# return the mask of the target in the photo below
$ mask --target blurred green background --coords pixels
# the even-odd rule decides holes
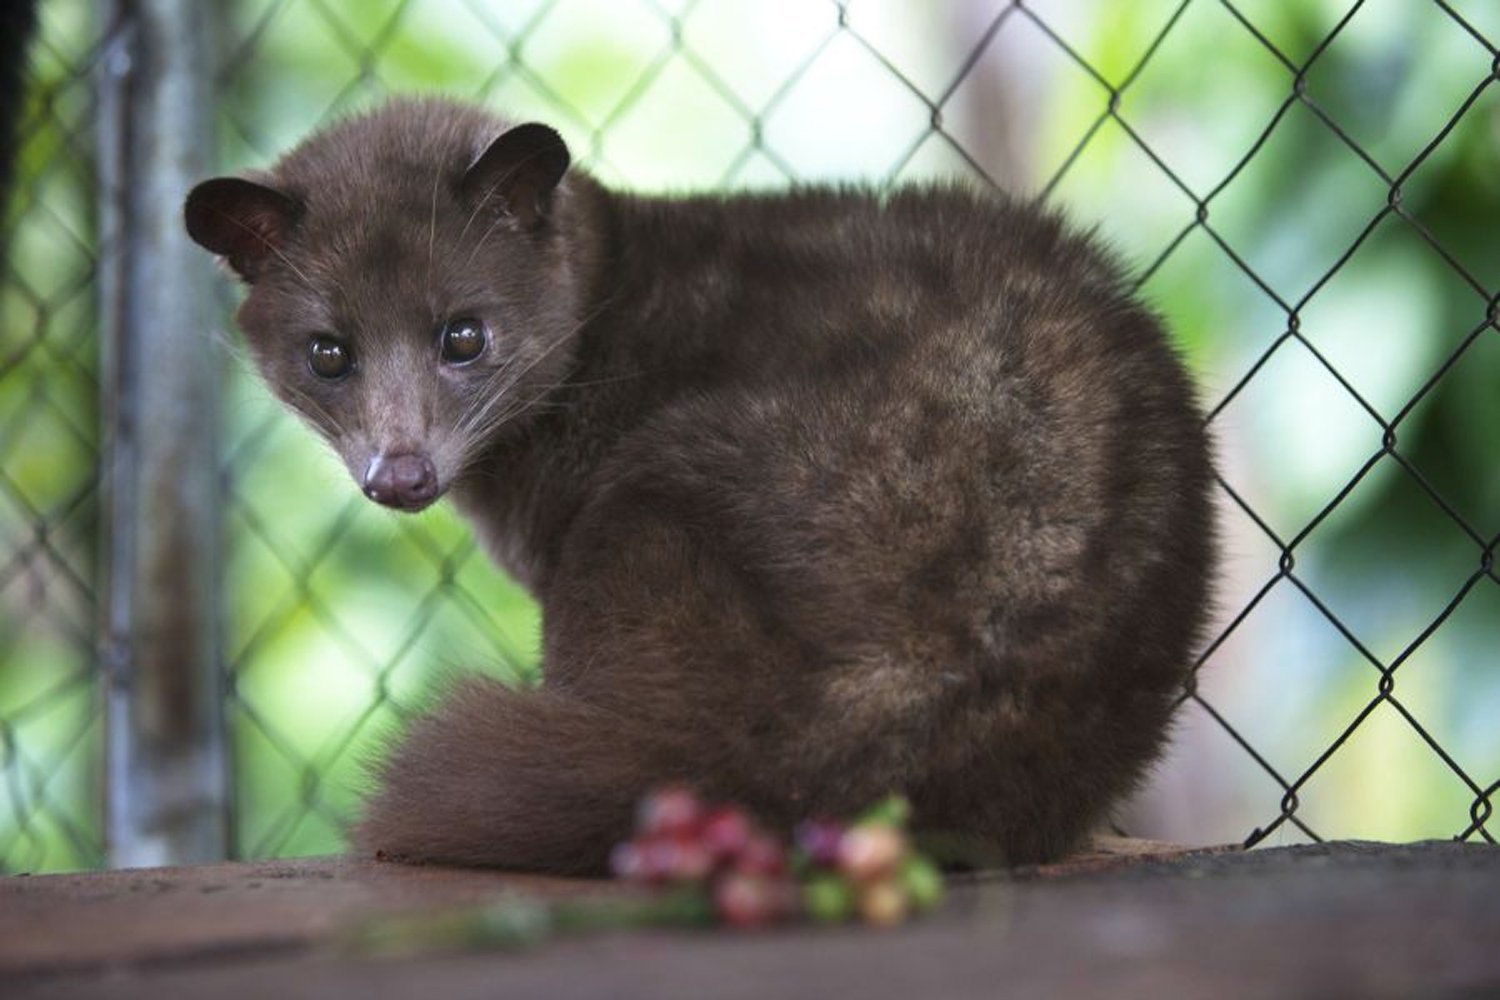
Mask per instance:
[[[957,175],[1047,197],[1115,244],[1197,373],[1220,451],[1225,553],[1215,636],[1169,757],[1119,820],[1131,833],[1199,843],[1237,841],[1278,821],[1287,785],[1296,784],[1296,822],[1278,824],[1270,843],[1329,836],[1392,839],[1493,835],[1482,793],[1500,779],[1500,589],[1492,561],[1500,528],[1500,238],[1500,84],[1495,77],[1500,7],[1490,2],[1205,0],[970,2],[679,0],[377,0],[242,0],[221,5],[216,107],[222,170],[263,166],[318,124],[399,91],[443,91],[558,126],[581,163],[608,182],[656,190],[779,186],[791,181],[859,180],[878,185]],[[236,292],[224,283],[224,327],[202,334],[225,351],[225,658],[235,781],[233,854],[244,857],[337,851],[360,796],[361,764],[443,670],[484,669],[520,684],[535,679],[538,614],[523,592],[491,568],[447,509],[401,518],[364,502],[343,470],[247,376],[228,317]],[[104,31],[90,2],[46,0],[34,49],[17,184],[5,216],[10,262],[0,281],[0,870],[54,870],[102,865],[99,692],[94,671],[98,433],[95,271],[101,253],[93,178],[94,72]]]

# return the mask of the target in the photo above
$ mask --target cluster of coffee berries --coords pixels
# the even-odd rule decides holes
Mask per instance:
[[[667,786],[647,794],[638,805],[635,838],[617,845],[610,857],[611,868],[618,877],[654,885],[704,887],[711,893],[714,911],[720,920],[736,926],[762,926],[790,916],[795,910],[796,890],[789,874],[787,853],[781,841],[758,826],[746,811],[732,805],[708,806],[686,787]]]
[[[756,823],[746,811],[734,805],[711,805],[700,800],[690,789],[674,785],[650,792],[639,805],[634,839],[617,845],[610,858],[615,875],[644,884],[700,889],[708,894],[717,919],[736,927],[760,927],[803,914],[821,922],[841,922],[856,917],[880,926],[897,923],[911,913],[930,908],[940,900],[943,889],[941,874],[932,862],[913,849],[905,830],[909,810],[903,798],[891,797],[849,824],[814,818],[796,826],[791,847]]]
[[[870,924],[887,925],[898,923],[912,913],[930,909],[942,899],[943,883],[940,871],[932,861],[914,849],[905,831],[909,810],[905,799],[891,796],[849,824],[810,819],[798,825],[794,833],[800,872],[802,909],[819,922],[842,922],[856,915]]]

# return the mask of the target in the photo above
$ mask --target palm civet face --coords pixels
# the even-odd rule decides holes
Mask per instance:
[[[414,156],[403,170],[386,159],[379,170],[329,170],[316,136],[261,179],[218,178],[195,187],[185,208],[190,235],[222,258],[249,286],[237,318],[255,363],[271,390],[330,443],[368,498],[397,510],[417,511],[436,501],[503,427],[520,421],[565,373],[574,318],[567,297],[542,294],[554,286],[559,252],[548,212],[568,161],[562,141],[545,126],[525,125],[510,129],[486,146],[456,136],[446,175],[432,176],[431,159]]]

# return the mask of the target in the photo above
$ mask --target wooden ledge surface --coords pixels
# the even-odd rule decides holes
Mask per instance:
[[[1155,842],[1108,839],[1059,864],[957,878],[942,911],[894,930],[793,928],[762,934],[644,930],[553,940],[530,952],[367,958],[337,948],[341,933],[370,915],[420,912],[489,902],[517,893],[552,898],[625,892],[618,884],[328,858],[0,878],[0,996],[274,996],[514,996],[926,998],[1012,995],[1091,996],[1500,995],[1500,847],[1442,842],[1398,846],[1352,842],[1242,852],[1233,848],[1193,850]]]

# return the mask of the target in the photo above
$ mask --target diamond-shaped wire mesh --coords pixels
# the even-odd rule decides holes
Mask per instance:
[[[17,129],[17,179],[4,219],[5,267],[0,276],[0,870],[99,866],[103,853],[95,794],[101,745],[97,694],[94,682],[95,565],[98,475],[96,320],[93,280],[99,249],[93,227],[94,182],[89,137],[96,105],[90,77],[98,52],[98,33],[78,10],[48,10],[32,47],[27,97]]]
[[[1226,557],[1215,633],[1185,690],[1176,751],[1122,821],[1131,831],[1195,841],[1446,836],[1494,840],[1493,801],[1500,779],[1499,581],[1493,560],[1500,533],[1500,244],[1492,236],[1500,211],[1500,13],[1484,2],[1254,4],[1227,0],[1083,0],[753,3],[748,0],[379,0],[244,0],[226,8],[215,89],[224,169],[264,165],[316,125],[396,91],[436,88],[557,125],[585,166],[608,182],[657,189],[747,187],[836,178],[888,185],[950,175],[1039,194],[1102,230],[1132,265],[1142,295],[1164,313],[1196,374],[1220,451]],[[358,758],[418,703],[436,668],[491,669],[520,684],[535,679],[536,608],[489,565],[450,514],[396,519],[372,508],[244,372],[235,372],[228,401],[226,605],[238,857],[335,849],[358,800]],[[11,201],[0,392],[0,731],[6,789],[0,796],[0,862],[9,868],[96,864],[100,839],[88,789],[99,749],[91,683],[95,439],[90,151],[92,27],[54,3],[36,51],[21,182]]]

